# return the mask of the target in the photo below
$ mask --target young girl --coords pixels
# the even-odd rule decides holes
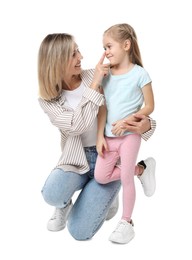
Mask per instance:
[[[97,150],[99,155],[97,159],[95,170],[95,178],[98,182],[103,184],[115,181],[120,179],[122,184],[123,192],[123,210],[122,217],[116,228],[109,238],[110,241],[118,243],[128,243],[134,236],[133,223],[131,218],[135,201],[135,188],[134,179],[135,165],[141,141],[140,134],[125,131],[124,124],[125,120],[135,120],[137,116],[142,114],[148,116],[154,111],[154,100],[150,77],[143,67],[139,48],[136,35],[134,30],[129,24],[118,24],[111,27],[104,32],[103,41],[106,57],[110,62],[110,70],[103,80],[102,85],[106,101],[106,106],[100,107],[98,118]],[[150,196],[155,192],[155,176],[151,172],[151,177],[153,184],[153,190]],[[120,157],[120,164],[117,168],[117,162]]]

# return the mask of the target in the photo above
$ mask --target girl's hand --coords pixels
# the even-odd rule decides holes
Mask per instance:
[[[112,131],[111,129],[112,134],[116,135],[117,136],[122,136],[126,130],[127,129],[122,128],[123,125],[124,127],[124,119],[120,119],[122,120],[119,120],[113,123],[112,126]]]
[[[95,68],[95,71],[93,79],[91,86],[93,89],[97,89],[101,84],[102,80],[104,76],[108,75],[110,66],[110,63],[104,64],[103,64],[105,57],[105,52],[104,52],[98,63]]]
[[[99,137],[97,141],[96,148],[98,153],[102,158],[104,156],[103,153],[104,148],[107,152],[108,150],[108,148],[107,143],[104,137],[100,138]]]

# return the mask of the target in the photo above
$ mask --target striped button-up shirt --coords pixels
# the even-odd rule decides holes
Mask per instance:
[[[75,110],[65,107],[64,102],[65,102],[61,96],[56,99],[49,101],[44,100],[39,98],[40,105],[44,111],[48,116],[52,124],[57,127],[60,131],[61,135],[61,148],[62,152],[56,167],[61,168],[65,171],[72,171],[81,174],[85,173],[89,171],[89,167],[84,150],[81,139],[80,135],[88,130],[93,124],[98,113],[99,107],[104,104],[104,96],[96,91],[90,88],[94,73],[94,69],[90,70],[86,70],[82,71],[81,75],[82,81],[85,86],[85,88],[81,102],[79,104]],[[155,121],[151,119],[151,130],[150,130],[142,135],[143,139],[147,140],[151,136],[155,129]]]

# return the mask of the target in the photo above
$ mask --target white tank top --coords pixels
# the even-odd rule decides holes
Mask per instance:
[[[63,93],[66,99],[65,105],[71,107],[74,111],[82,99],[83,92],[85,87],[83,83],[81,83],[79,87],[73,90],[64,90]],[[92,127],[87,131],[81,135],[82,142],[84,147],[96,146],[97,130],[97,118],[96,118]]]

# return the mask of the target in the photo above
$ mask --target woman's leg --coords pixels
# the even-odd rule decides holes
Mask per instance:
[[[75,239],[80,240],[86,240],[92,238],[94,235],[100,228],[105,220],[108,216],[109,209],[112,203],[118,194],[120,187],[120,181],[113,182],[106,185],[102,185],[97,183],[94,178],[95,162],[96,162],[97,154],[96,147],[92,148],[88,148],[85,150],[88,163],[89,161],[90,170],[88,174],[90,179],[81,192],[73,206],[68,219],[68,229],[70,233]]]
[[[111,204],[118,193],[120,189],[120,181],[111,182],[111,183],[103,185],[96,182],[95,179],[91,179],[86,185],[81,192],[74,205],[70,213],[68,220],[67,226],[70,233],[75,239],[80,240],[86,240],[92,238],[94,235],[100,228],[105,220]]]
[[[62,169],[56,168],[51,173],[48,177],[46,181],[42,190],[42,195],[45,201],[49,204],[58,208],[62,208],[66,206],[68,204],[72,197],[75,191],[82,189],[88,180],[89,179],[87,175],[86,174],[80,175],[76,173],[72,172],[64,172]]]

